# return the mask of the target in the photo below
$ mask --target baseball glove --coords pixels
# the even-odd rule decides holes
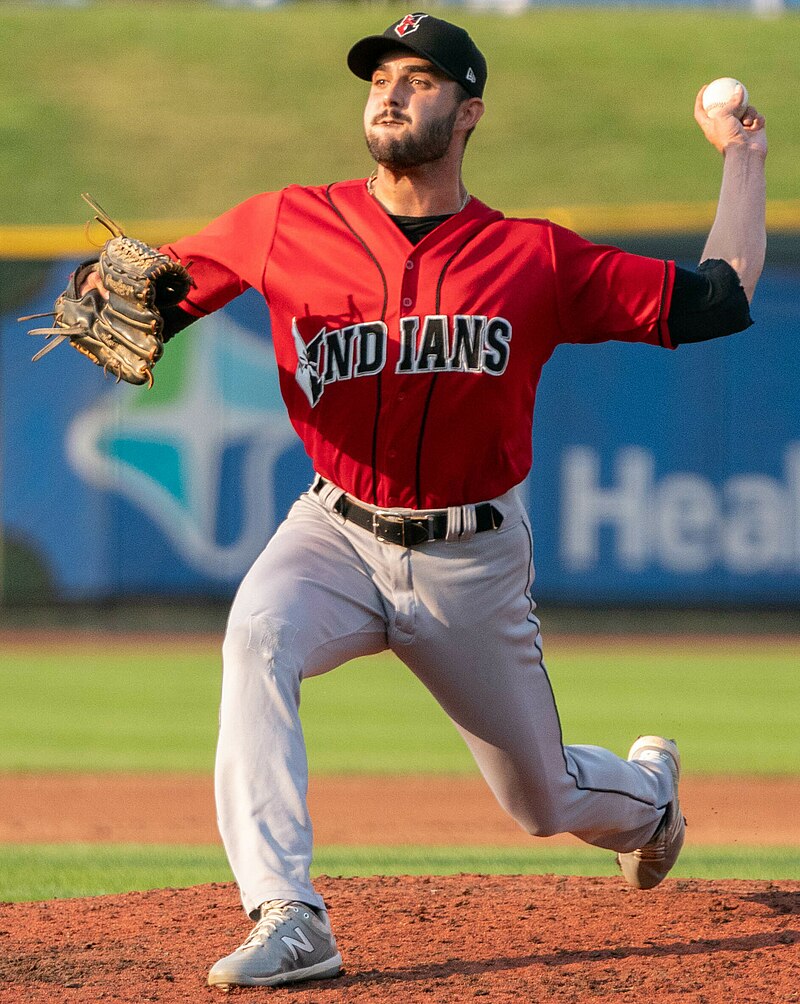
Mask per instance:
[[[160,311],[183,300],[194,283],[184,266],[141,241],[126,236],[119,227],[86,193],[83,198],[98,213],[95,217],[112,235],[100,251],[99,260],[86,262],[71,275],[67,287],[55,302],[53,311],[19,318],[22,322],[39,317],[54,316],[53,326],[33,329],[28,334],[42,336],[49,340],[47,345],[32,357],[35,362],[63,341],[69,340],[73,347],[120,380],[135,384],[153,384],[152,368],[163,353],[163,320]],[[108,293],[108,301],[93,287],[81,296],[80,289],[92,270],[97,272]]]

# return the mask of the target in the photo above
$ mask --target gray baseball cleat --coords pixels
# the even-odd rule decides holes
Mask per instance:
[[[680,808],[678,796],[678,785],[680,773],[680,758],[676,743],[672,740],[650,735],[638,737],[629,751],[628,760],[643,763],[656,763],[668,766],[673,778],[673,795],[662,820],[650,841],[642,847],[631,852],[617,854],[617,861],[628,883],[637,889],[651,889],[658,885],[666,876],[675,863],[684,843],[686,822]]]
[[[231,954],[219,960],[208,973],[208,984],[224,990],[234,986],[273,986],[308,980],[334,977],[339,974],[342,962],[326,911],[317,912],[303,903],[283,900],[275,900],[262,903],[260,918],[244,943]]]

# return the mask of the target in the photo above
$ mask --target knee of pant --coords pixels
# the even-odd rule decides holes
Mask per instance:
[[[536,837],[548,837],[556,835],[563,832],[562,828],[556,824],[554,820],[543,820],[536,818],[522,822],[518,821],[525,831],[530,835]]]
[[[557,813],[545,806],[526,803],[520,803],[507,807],[507,810],[521,828],[531,836],[540,837],[548,837],[564,832],[563,827]]]
[[[294,643],[298,632],[295,626],[264,611],[237,618],[230,619],[223,644],[223,654],[227,665],[238,665],[254,655],[271,670],[281,667],[289,669],[298,666],[296,647]]]

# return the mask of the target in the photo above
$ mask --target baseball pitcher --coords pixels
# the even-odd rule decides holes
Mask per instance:
[[[76,272],[45,335],[66,338],[109,371],[134,382],[147,383],[166,340],[253,286],[269,304],[283,399],[317,474],[241,583],[232,606],[225,641],[216,791],[220,832],[254,930],[240,947],[214,965],[207,980],[217,987],[281,984],[338,975],[342,962],[323,901],[311,883],[312,830],[306,803],[307,761],[298,708],[302,681],[356,657],[391,649],[424,684],[455,723],[499,803],[534,837],[566,832],[615,853],[625,880],[644,890],[661,883],[680,854],[685,824],[678,800],[679,756],[674,741],[656,736],[638,737],[625,760],[595,745],[566,745],[545,665],[532,592],[534,574],[531,529],[517,489],[531,468],[532,419],[539,375],[557,345],[615,339],[672,349],[745,329],[765,253],[765,119],[750,106],[737,118],[738,94],[712,117],[698,95],[694,114],[707,139],[724,155],[719,208],[697,271],[594,244],[545,219],[508,218],[467,191],[460,171],[467,141],[485,112],[486,59],[465,30],[425,13],[412,13],[351,47],[348,68],[366,83],[364,131],[375,169],[370,177],[254,195],[195,234],[151,253],[152,280],[119,278],[119,261],[141,265],[141,248],[126,257],[115,244]],[[125,307],[125,285],[135,290],[136,311]]]

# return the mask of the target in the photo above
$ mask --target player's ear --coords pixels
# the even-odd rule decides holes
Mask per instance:
[[[485,105],[481,99],[476,97],[470,97],[460,103],[456,123],[457,127],[470,131],[476,126],[483,114],[485,109]]]

